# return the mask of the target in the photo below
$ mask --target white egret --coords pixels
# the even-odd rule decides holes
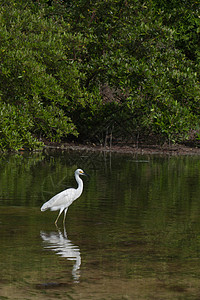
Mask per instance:
[[[60,210],[57,219],[55,220],[55,224],[57,224],[57,222],[62,212],[64,211],[63,225],[64,223],[65,225],[65,220],[67,211],[69,206],[82,194],[83,188],[83,182],[81,178],[78,176],[83,175],[89,176],[81,169],[77,169],[75,172],[75,178],[77,182],[78,186],[77,188],[69,188],[59,193],[50,199],[49,201],[45,202],[41,208],[41,211],[45,211],[48,209],[52,210],[50,211],[55,211]]]

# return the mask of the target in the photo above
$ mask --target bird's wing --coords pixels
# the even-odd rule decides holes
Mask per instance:
[[[75,189],[74,188],[70,188],[70,189],[65,190],[59,193],[50,199],[50,200],[43,204],[43,205],[41,208],[42,211],[49,209],[53,210],[57,210],[60,209],[61,206],[67,207],[73,202],[75,193]]]

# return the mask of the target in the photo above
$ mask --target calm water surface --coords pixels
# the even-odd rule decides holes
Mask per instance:
[[[1,244],[0,259],[0,299],[143,299],[200,299],[200,156],[182,156],[178,157],[162,156],[139,156],[104,153],[68,151],[30,154],[25,153],[0,157],[0,240]],[[59,229],[53,225],[58,212],[40,212],[41,205],[58,192],[70,186],[75,186],[74,171],[78,166],[90,174],[90,179],[84,178],[84,191],[82,196],[70,206],[66,220],[66,228],[62,227],[62,216],[59,222]]]

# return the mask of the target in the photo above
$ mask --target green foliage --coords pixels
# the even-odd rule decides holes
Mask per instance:
[[[33,126],[33,123],[29,116],[29,115],[25,107],[17,107],[13,105],[2,103],[0,101],[0,149],[4,150],[5,149],[10,149],[17,150],[24,147],[30,149],[37,148],[43,145],[37,141],[30,132],[30,130]]]
[[[138,135],[150,134],[161,135],[163,140],[178,142],[189,139],[192,131],[198,138],[200,125],[200,97],[199,74],[200,53],[198,45],[200,29],[199,8],[195,3],[190,6],[186,0],[185,10],[178,0],[171,2],[154,0],[147,2],[141,0],[127,1],[116,0],[100,1],[27,1],[9,1],[2,3],[0,10],[0,36],[1,40],[0,51],[1,65],[0,80],[1,104],[5,112],[2,123],[8,118],[16,135],[12,143],[12,135],[3,134],[0,149],[17,149],[21,147],[34,148],[39,138],[55,141],[60,141],[72,136],[77,137],[82,141],[88,140],[102,143],[108,135],[117,140],[137,139]],[[16,122],[11,121],[13,114],[20,118],[26,129],[22,131]],[[106,86],[108,93],[102,92]],[[18,109],[24,113],[19,116]]]
[[[42,10],[35,15],[28,9],[22,11],[14,7],[10,10],[2,10],[1,16],[4,21],[0,34],[2,39],[0,56],[1,54],[2,68],[0,76],[2,101],[7,104],[11,105],[12,109],[6,110],[5,118],[9,116],[9,110],[11,119],[20,106],[23,110],[22,118],[24,118],[24,123],[31,125],[26,127],[27,133],[22,140],[17,143],[18,135],[14,139],[13,144],[9,142],[1,148],[15,149],[22,146],[23,139],[25,142],[24,146],[30,148],[34,145],[30,143],[29,135],[35,134],[39,137],[44,137],[51,140],[56,141],[70,134],[78,135],[76,129],[70,118],[64,111],[70,102],[76,101],[81,95],[81,90],[79,86],[79,78],[77,69],[75,65],[70,67],[67,54],[65,50],[68,40],[71,36],[64,33],[63,29],[57,29],[53,21],[44,19],[44,11]],[[15,127],[17,133],[20,127]],[[13,139],[10,135],[9,140]],[[27,110],[25,115],[24,110]],[[21,136],[22,132],[18,134]]]

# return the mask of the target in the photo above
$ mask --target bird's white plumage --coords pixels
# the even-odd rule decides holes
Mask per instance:
[[[43,204],[42,208],[41,206],[41,211],[46,211],[44,210],[50,209],[51,211],[55,211],[60,209],[61,206],[65,207],[71,205],[72,202],[76,199],[75,197],[76,193],[76,189],[72,188],[65,190],[56,195],[50,199],[50,200]]]
[[[56,224],[57,222],[59,217],[62,212],[64,211],[64,218],[63,222],[65,222],[65,218],[68,207],[82,194],[83,188],[83,182],[81,178],[78,176],[83,175],[87,175],[83,170],[79,169],[78,168],[75,172],[75,178],[77,182],[78,186],[77,189],[73,188],[70,188],[63,191],[59,193],[50,199],[49,201],[45,202],[41,208],[41,211],[45,211],[45,210],[49,209],[52,211],[60,210],[59,214],[55,222]]]

